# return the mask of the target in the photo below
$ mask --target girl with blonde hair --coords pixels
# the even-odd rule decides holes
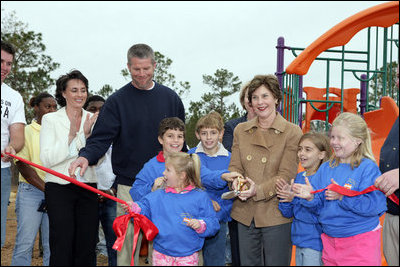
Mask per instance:
[[[381,174],[372,154],[370,134],[366,122],[358,115],[350,113],[342,113],[333,121],[330,137],[330,143],[334,153],[329,161],[322,164],[313,178],[315,188],[309,182],[306,177],[306,184],[294,184],[292,188],[296,196],[302,198],[301,205],[307,207],[313,212],[319,214],[318,219],[322,227],[322,233],[321,237],[323,245],[322,258],[324,265],[381,265],[381,226],[378,218],[387,210],[385,195],[379,191],[374,191],[357,196],[349,197],[328,189],[314,195],[310,193],[314,189],[322,189],[333,183],[355,191],[362,191],[372,185]]]
[[[159,233],[153,241],[153,265],[158,266],[167,266],[175,265],[179,266],[188,265],[198,265],[198,252],[202,247],[204,243],[204,239],[209,236],[213,236],[219,229],[219,223],[211,201],[208,195],[202,188],[200,177],[200,158],[195,154],[189,154],[182,152],[177,152],[168,156],[165,163],[164,179],[166,184],[165,188],[158,189],[148,194],[138,202],[128,202],[129,207],[124,207],[125,211],[131,211],[142,214],[149,218],[155,225],[158,229]]]

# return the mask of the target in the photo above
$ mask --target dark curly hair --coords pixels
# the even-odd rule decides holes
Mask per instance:
[[[86,77],[79,71],[78,70],[74,70],[64,75],[60,76],[56,82],[56,90],[55,97],[57,101],[57,102],[61,107],[65,107],[66,105],[66,100],[63,96],[62,94],[66,89],[68,81],[71,80],[75,79],[80,80],[85,84],[86,88],[87,91],[88,89],[88,81]]]

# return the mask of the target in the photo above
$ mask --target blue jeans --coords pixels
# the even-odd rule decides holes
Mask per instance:
[[[296,246],[295,256],[296,262],[296,266],[323,266],[323,263],[321,258],[322,256],[322,251],[315,250],[310,248],[304,248],[298,247]]]
[[[116,202],[107,198],[104,202],[99,202],[99,218],[102,226],[106,241],[107,252],[108,256],[108,266],[117,266],[117,254],[116,250],[112,249],[112,247],[116,239],[116,236],[113,229],[113,223],[116,217]]]
[[[6,168],[1,168],[1,247],[3,247],[5,242],[6,236],[6,227],[7,213],[8,205],[11,189],[11,171],[10,167]]]
[[[49,237],[49,222],[47,213],[37,211],[45,197],[43,192],[34,186],[25,182],[21,182],[19,185],[16,201],[16,206],[15,210],[17,218],[17,232],[14,250],[13,252],[12,263],[13,266],[31,266],[32,251],[39,228],[41,228],[41,232],[43,251],[43,265],[48,267],[50,258]]]
[[[220,229],[215,236],[206,238],[204,243],[203,250],[203,258],[204,266],[225,266],[225,258],[227,230],[227,222],[220,222]]]

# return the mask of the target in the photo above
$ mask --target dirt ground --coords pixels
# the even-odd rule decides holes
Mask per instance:
[[[10,266],[11,264],[12,255],[15,243],[16,232],[17,228],[17,223],[15,211],[15,203],[17,187],[13,185],[10,198],[10,204],[8,207],[7,221],[6,232],[6,239],[5,244],[3,248],[1,248],[1,266]],[[35,243],[32,258],[32,266],[42,266],[42,257],[40,257],[39,246],[39,240],[37,236]],[[97,266],[108,266],[108,258],[100,254],[97,258]],[[144,263],[145,257],[140,257],[141,266],[145,265]]]

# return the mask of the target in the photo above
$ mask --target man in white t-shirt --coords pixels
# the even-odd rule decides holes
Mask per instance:
[[[19,93],[3,83],[8,74],[10,73],[15,54],[15,49],[8,43],[1,41],[1,152],[2,156],[1,161],[1,247],[5,246],[4,245],[6,234],[6,227],[7,209],[11,188],[11,172],[10,167],[12,158],[4,154],[5,151],[14,155],[22,149],[24,145],[24,128],[26,123],[25,116],[23,99]]]

